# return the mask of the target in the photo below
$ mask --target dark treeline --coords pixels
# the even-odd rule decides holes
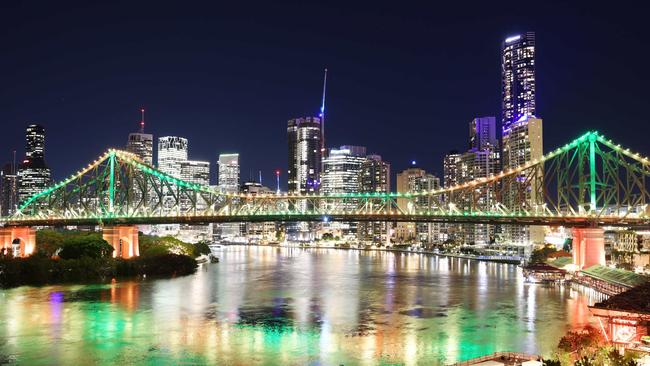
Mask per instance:
[[[198,267],[194,257],[211,252],[206,244],[189,244],[171,237],[153,237],[140,234],[139,239],[141,256],[128,259],[112,258],[113,248],[102,238],[100,233],[62,230],[42,230],[37,232],[35,255],[25,258],[13,258],[7,255],[0,255],[0,287],[12,287],[24,285],[40,285],[70,282],[88,283],[93,282],[102,282],[121,277],[154,276],[166,277],[187,275],[195,272]]]

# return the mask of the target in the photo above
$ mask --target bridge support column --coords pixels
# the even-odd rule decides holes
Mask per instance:
[[[107,226],[103,227],[103,239],[105,240],[114,248],[113,257],[130,258],[134,256],[139,256],[138,227],[134,225],[120,225],[116,226]]]
[[[26,257],[34,253],[36,242],[36,230],[30,227],[6,227],[4,228],[0,228],[0,255],[9,254],[13,255],[15,257]]]
[[[604,230],[601,228],[573,228],[573,262],[579,270],[590,267],[597,264],[601,265],[605,265],[604,235]]]

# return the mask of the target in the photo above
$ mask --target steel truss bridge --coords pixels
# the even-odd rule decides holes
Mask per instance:
[[[256,194],[224,193],[215,188],[185,181],[164,173],[144,163],[131,153],[112,149],[70,177],[31,197],[20,206],[16,214],[0,219],[0,226],[13,227],[74,225],[122,225],[175,223],[198,224],[217,222],[312,221],[388,221],[570,226],[577,227],[622,226],[636,228],[650,228],[650,218],[648,180],[650,176],[650,160],[618,145],[596,132],[589,132],[536,160],[517,168],[448,188],[412,193],[379,193],[369,192],[333,194]]]

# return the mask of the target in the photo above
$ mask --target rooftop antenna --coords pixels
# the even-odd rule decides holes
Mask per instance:
[[[322,102],[319,115],[321,122],[321,154],[324,155],[326,150],[325,146],[325,101],[326,95],[327,73],[327,68],[325,68],[324,71],[323,94],[322,92]]]
[[[259,172],[259,182],[261,186],[262,184],[262,174],[261,170],[257,171]]]
[[[140,129],[140,133],[144,133],[145,119],[145,109],[143,108],[141,108],[141,114]]]

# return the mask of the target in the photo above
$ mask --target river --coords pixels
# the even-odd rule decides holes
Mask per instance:
[[[0,291],[0,364],[150,364],[311,365],[444,364],[497,351],[509,351],[550,354],[565,331],[589,323],[588,305],[592,302],[588,294],[567,288],[524,283],[520,268],[513,265],[417,254],[330,249],[229,246],[219,251],[220,263],[202,265],[195,275],[171,279],[124,281],[98,285],[71,285],[15,288]]]

